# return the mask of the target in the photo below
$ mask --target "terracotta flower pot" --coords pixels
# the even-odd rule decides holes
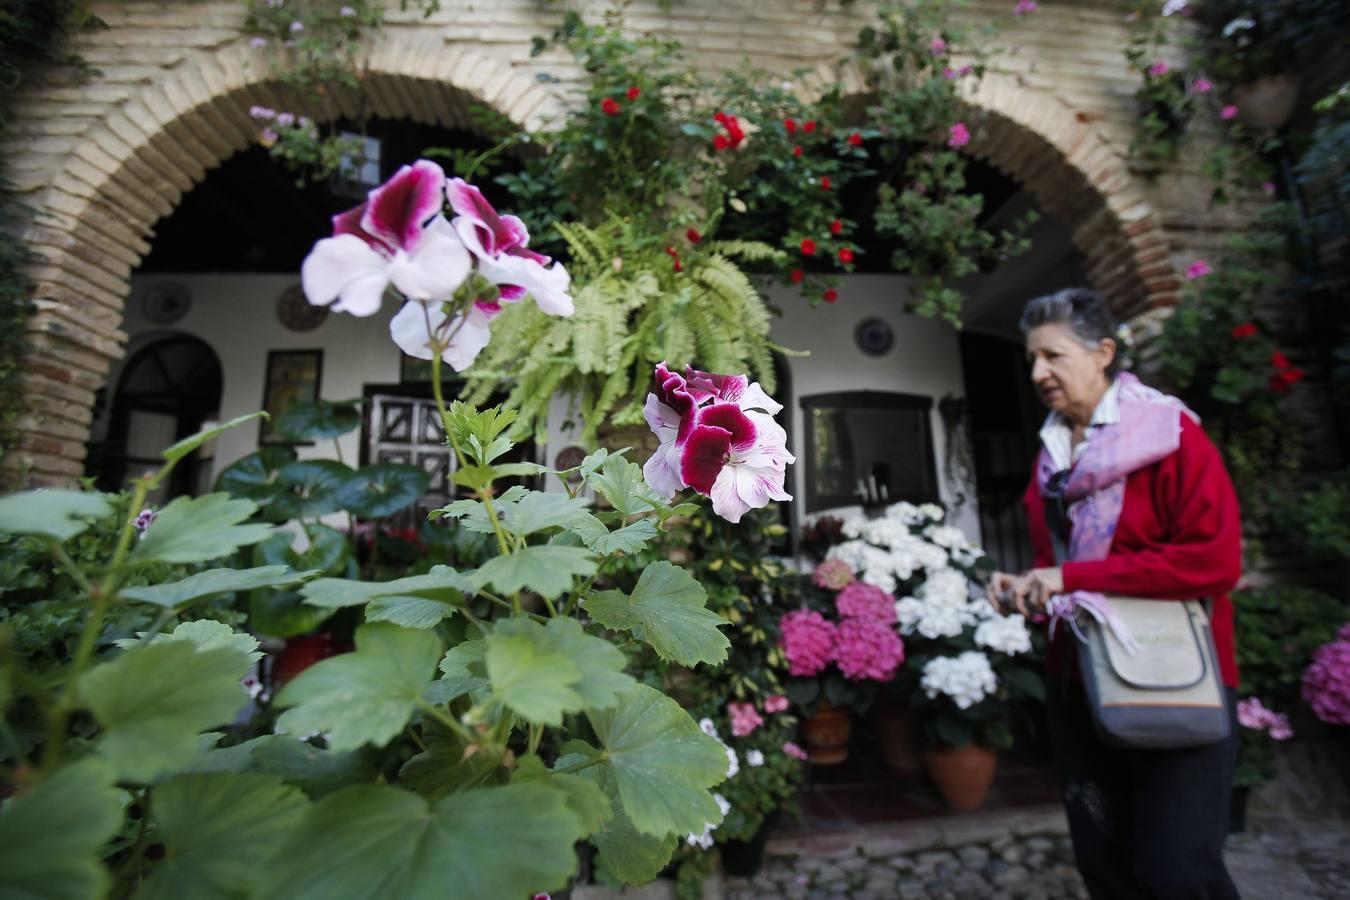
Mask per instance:
[[[1287,122],[1294,112],[1299,92],[1299,79],[1290,72],[1278,75],[1265,77],[1233,88],[1231,99],[1238,109],[1237,118],[1250,127],[1266,131],[1276,131]]]
[[[852,727],[851,711],[845,707],[838,707],[822,702],[814,713],[801,722],[801,734],[811,763],[818,765],[836,765],[845,762],[848,757],[848,748]]]
[[[919,753],[919,727],[915,718],[903,704],[882,694],[874,701],[870,714],[870,723],[878,741],[883,759],[888,769],[895,778],[902,781],[920,781],[923,769]]]
[[[957,811],[969,811],[979,808],[984,802],[992,784],[996,768],[997,758],[996,752],[971,744],[955,748],[930,749],[923,752],[924,762],[930,777],[950,810]]]

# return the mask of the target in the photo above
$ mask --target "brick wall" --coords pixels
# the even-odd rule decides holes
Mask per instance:
[[[17,133],[4,151],[23,198],[43,214],[23,237],[46,258],[32,273],[38,285],[26,389],[30,408],[19,453],[4,464],[25,469],[34,483],[63,482],[81,474],[93,396],[126,342],[119,325],[130,274],[148,251],[154,225],[212,168],[256,139],[250,105],[285,106],[271,76],[267,51],[251,50],[237,32],[243,9],[238,0],[95,1],[89,6],[110,27],[79,36],[73,49],[102,73],[86,84],[57,77],[20,97]],[[1123,2],[1051,2],[1003,33],[991,73],[967,98],[973,134],[970,150],[1021,181],[1047,211],[1068,221],[1092,282],[1126,315],[1147,317],[1177,300],[1179,267],[1214,243],[1228,224],[1205,209],[1206,184],[1190,161],[1153,183],[1133,175],[1123,156],[1132,132],[1133,79],[1120,53],[1128,38]],[[522,127],[537,130],[561,110],[576,71],[569,58],[553,51],[531,59],[530,38],[553,30],[562,11],[539,0],[444,0],[433,17],[394,12],[370,53],[368,95],[375,114],[467,127],[467,101],[487,101]],[[843,11],[834,0],[682,0],[666,15],[650,0],[631,7],[628,25],[678,37],[701,66],[737,66],[747,54],[755,65],[784,75],[805,67],[804,93],[836,79],[855,92],[862,84],[857,72],[840,61],[867,14],[866,3]],[[962,13],[974,23],[1008,16],[1013,0],[977,0]],[[354,113],[353,98],[335,94],[315,117]],[[557,85],[536,79],[544,71],[562,79]],[[605,3],[576,4],[597,13]]]

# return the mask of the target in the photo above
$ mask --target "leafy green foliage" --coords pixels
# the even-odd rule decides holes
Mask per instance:
[[[668,562],[656,562],[645,568],[631,596],[616,589],[597,593],[584,600],[585,608],[597,622],[609,628],[628,631],[648,642],[662,658],[690,666],[703,662],[716,665],[725,660],[729,643],[718,629],[726,623],[721,617],[706,609],[706,590],[686,572]]]
[[[381,518],[413,505],[425,492],[430,482],[430,475],[420,467],[411,465],[378,464],[363,467],[352,474],[343,484],[337,500],[338,506],[361,518]]]
[[[296,405],[277,417],[272,428],[279,438],[290,441],[303,442],[333,439],[361,427],[361,416],[359,411],[360,399],[340,402],[323,401]]]
[[[227,568],[210,569],[173,583],[123,589],[120,594],[123,598],[166,608],[176,608],[204,598],[224,593],[295,584],[313,573],[296,573],[287,566],[273,565],[239,570]]]
[[[103,495],[68,490],[46,489],[0,497],[0,532],[43,536],[64,542],[87,529],[90,520],[106,517],[111,509]]]
[[[527,547],[509,555],[496,557],[481,567],[473,576],[473,583],[480,587],[489,586],[509,595],[527,589],[547,598],[554,598],[573,587],[573,576],[589,576],[595,574],[599,561],[590,551],[579,547],[546,545]]]
[[[208,561],[226,556],[240,547],[257,543],[267,538],[271,531],[269,526],[261,524],[239,524],[251,516],[257,508],[251,501],[234,499],[223,493],[211,493],[198,498],[179,497],[166,506],[136,544],[128,558],[130,563],[163,562],[191,563]]]

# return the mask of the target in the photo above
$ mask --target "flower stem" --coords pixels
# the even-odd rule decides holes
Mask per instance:
[[[597,756],[582,762],[578,763],[558,769],[553,770],[554,774],[571,774],[608,761],[608,753],[606,751]]]

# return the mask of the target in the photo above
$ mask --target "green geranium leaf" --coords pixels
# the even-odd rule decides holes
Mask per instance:
[[[275,776],[305,792],[313,800],[343,788],[372,781],[378,775],[378,768],[362,753],[336,753],[302,741],[291,735],[272,734],[261,736],[231,747],[208,749],[194,762],[184,768],[182,774],[223,772],[240,773],[250,772]]]
[[[597,784],[578,775],[552,772],[537,755],[529,754],[519,758],[511,776],[511,783],[541,784],[562,791],[567,797],[569,807],[581,819],[584,835],[590,835],[596,832],[611,813],[612,805],[610,799]]]
[[[505,463],[494,467],[498,478],[517,477],[527,477],[550,473],[554,470],[540,464],[531,462],[516,462],[512,463]]]
[[[250,597],[249,616],[249,626],[259,633],[279,638],[288,638],[311,632],[332,616],[334,611],[328,608],[319,608],[306,604],[300,592],[265,589],[254,592]]]
[[[167,780],[155,789],[151,808],[159,839],[166,847],[166,858],[155,867],[136,895],[139,900],[224,900],[253,892],[267,880],[268,874],[257,862],[299,824],[310,804],[300,789],[287,785],[274,775],[211,773],[183,775]]]
[[[318,802],[266,865],[270,877],[258,900],[330,900],[335,897],[398,898],[402,900],[502,900],[565,887],[576,866],[573,843],[582,836],[582,826],[561,792],[538,785],[520,784],[460,792],[433,802],[398,788],[371,785],[348,788]]]
[[[592,833],[589,839],[598,851],[596,865],[626,885],[641,885],[654,880],[671,860],[680,839],[675,835],[654,836],[640,833],[615,801],[606,798],[613,810],[598,830]]]
[[[431,632],[408,629],[385,623],[360,626],[355,633],[356,651],[318,662],[287,683],[275,699],[279,706],[292,707],[279,718],[278,726],[296,735],[327,731],[329,748],[335,751],[355,750],[368,742],[382,747],[404,728],[433,673],[442,648],[440,639]]]
[[[201,650],[193,639],[170,639],[139,646],[82,674],[79,685],[82,701],[105,731],[94,744],[98,753],[110,762],[119,780],[146,783],[193,760],[200,752],[199,734],[206,729],[232,721],[248,699],[239,682],[253,665],[252,654],[232,644]]]
[[[330,526],[319,524],[310,524],[306,530],[311,542],[308,548],[300,552],[291,551],[291,567],[307,570],[316,570],[325,574],[333,574],[345,571],[351,555],[351,544],[345,534]]]
[[[344,483],[338,499],[341,507],[364,519],[383,518],[412,505],[425,493],[430,482],[430,474],[418,466],[397,464],[380,464],[362,467]]]
[[[226,422],[183,439],[163,451],[162,456],[167,462],[175,462],[185,457],[206,442],[239,425],[269,415],[265,412],[260,411],[237,417]]]
[[[240,547],[257,543],[271,535],[272,527],[264,524],[238,524],[249,518],[257,509],[256,504],[249,500],[231,499],[226,493],[211,493],[198,498],[178,497],[163,509],[135,545],[128,558],[131,563],[167,562],[182,563],[207,561],[226,556]]]
[[[167,641],[187,641],[201,650],[209,650],[223,648],[235,650],[247,656],[250,662],[255,662],[264,655],[258,650],[259,642],[249,634],[237,632],[227,624],[212,620],[198,620],[179,624],[171,634],[156,634],[147,642],[145,633],[140,633],[139,639],[122,639],[115,643],[127,651],[146,643],[159,643]]]
[[[590,551],[576,547],[543,545],[532,546],[510,554],[493,558],[474,573],[473,580],[477,586],[490,585],[506,595],[527,589],[551,599],[572,588],[573,576],[590,576],[596,572],[598,560]]]
[[[434,683],[426,698],[433,703],[446,703],[459,696],[483,690],[489,687],[485,658],[487,646],[485,640],[466,640],[448,650],[438,666],[444,676]]]
[[[454,735],[437,725],[424,728],[427,750],[412,756],[399,770],[399,782],[430,800],[437,800],[473,786],[484,786],[505,781],[505,769],[501,769],[501,759],[485,753],[476,753],[466,756],[464,743]]]
[[[112,884],[109,875],[101,861],[105,846],[122,823],[122,793],[114,787],[114,774],[97,758],[88,758],[58,770],[27,793],[10,798],[0,809],[0,897],[51,900],[96,900],[105,896]]]
[[[356,580],[324,578],[306,584],[302,591],[306,603],[325,608],[337,608],[360,605],[382,597],[405,596],[452,602],[461,600],[461,593],[470,588],[467,579],[448,566],[437,565],[429,573],[385,582],[365,582]]]
[[[110,516],[113,508],[106,494],[57,489],[42,489],[0,497],[0,533],[38,535],[64,542],[86,530],[92,521]]]
[[[615,510],[625,516],[635,515],[665,506],[661,499],[648,487],[643,478],[641,467],[620,457],[612,455],[605,460],[598,473],[591,476],[588,481],[589,485],[601,493]]]
[[[279,480],[281,468],[297,459],[295,451],[290,447],[271,446],[263,448],[233,463],[220,473],[215,484],[215,490],[228,493],[233,496],[254,501],[264,507],[284,489]]]
[[[355,475],[354,469],[333,460],[304,460],[287,464],[278,472],[277,483],[282,489],[272,500],[268,508],[269,514],[282,520],[317,517],[342,509],[341,497],[343,491]]]
[[[358,428],[361,423],[361,416],[358,408],[362,400],[356,399],[345,401],[321,401],[314,403],[296,405],[277,417],[273,423],[273,430],[279,438],[289,441],[312,441],[335,438]]]
[[[433,628],[446,618],[454,614],[459,607],[455,604],[445,601],[414,596],[381,596],[369,603],[365,612],[366,622],[384,621],[409,628],[424,629]]]
[[[570,531],[579,536],[588,548],[602,555],[607,556],[617,553],[634,554],[640,552],[652,540],[657,537],[658,531],[653,521],[649,519],[642,519],[611,532],[601,521],[592,515],[587,518],[571,524]]]
[[[721,821],[721,811],[707,790],[725,779],[727,770],[727,753],[718,741],[702,732],[690,716],[676,702],[655,689],[638,683],[621,696],[615,709],[587,713],[607,760],[599,767],[613,776],[622,808],[639,833],[658,837],[701,832],[707,823]]]
[[[586,633],[579,622],[571,618],[558,617],[549,620],[545,627],[525,618],[504,619],[497,621],[494,634],[503,635],[527,633],[549,651],[570,660],[580,673],[580,678],[570,687],[581,696],[586,709],[599,709],[613,706],[621,695],[634,684],[633,678],[623,672],[627,661],[622,652],[609,642]]]
[[[584,705],[582,697],[572,686],[582,678],[579,669],[565,656],[551,649],[544,626],[526,619],[511,622],[515,627],[508,629],[498,628],[486,638],[485,662],[494,697],[526,720],[538,724],[560,726],[564,713],[580,711]]]
[[[273,565],[240,570],[224,568],[206,570],[176,582],[152,586],[123,588],[118,592],[122,598],[171,609],[208,597],[231,592],[290,585],[314,576],[316,572],[296,572],[283,565]]]
[[[704,662],[716,665],[726,660],[729,642],[719,629],[727,621],[706,608],[706,591],[688,572],[666,561],[659,561],[648,566],[643,572],[631,597],[618,590],[601,592],[584,599],[584,606],[596,621],[607,628],[630,631],[634,636],[649,643],[663,659],[689,666]]]
[[[587,510],[590,502],[584,498],[572,498],[564,494],[533,491],[520,498],[517,502],[502,507],[500,511],[505,527],[511,532],[521,537],[552,528],[565,528],[582,518],[590,516]]]

